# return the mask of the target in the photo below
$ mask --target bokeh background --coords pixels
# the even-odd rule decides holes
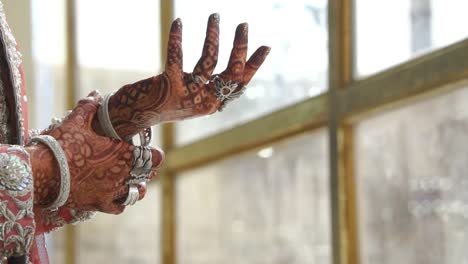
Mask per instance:
[[[236,24],[249,21],[249,52],[261,45],[272,46],[272,52],[242,97],[219,114],[169,125],[155,125],[154,145],[163,146],[169,155],[159,179],[151,183],[146,198],[118,216],[99,214],[91,221],[56,231],[47,237],[51,263],[161,263],[174,264],[245,263],[258,264],[353,263],[376,264],[404,263],[437,264],[468,264],[468,153],[468,66],[462,54],[468,54],[468,2],[464,0],[236,0],[160,0],[3,0],[9,22],[22,49],[30,103],[30,127],[45,128],[53,116],[62,116],[76,101],[95,89],[106,94],[126,84],[161,73],[165,56],[164,49],[170,20],[181,16],[184,26],[184,69],[189,73],[201,54],[208,15],[217,11],[221,15],[220,58],[216,72],[222,71],[227,63]],[[353,105],[364,105],[357,116],[352,112]],[[334,81],[338,73],[344,81]]]

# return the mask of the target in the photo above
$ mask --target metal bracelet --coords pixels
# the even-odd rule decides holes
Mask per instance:
[[[130,206],[135,204],[138,201],[139,195],[138,187],[135,185],[130,185],[129,187],[129,191],[128,195],[126,199],[122,204],[122,205],[126,206]]]
[[[69,196],[70,190],[70,175],[69,168],[65,153],[57,141],[52,136],[46,135],[42,135],[31,138],[30,143],[42,143],[49,147],[53,154],[59,165],[60,177],[60,187],[58,195],[56,199],[49,205],[45,209],[56,210],[65,204]]]
[[[113,93],[110,93],[105,96],[103,100],[101,105],[98,110],[98,117],[100,125],[104,132],[107,136],[112,138],[121,140],[120,136],[117,133],[114,128],[110,119],[108,107],[109,100]]]
[[[129,192],[126,200],[121,204],[126,206],[133,205],[138,201],[139,196],[138,185],[145,184],[149,179],[151,175],[152,161],[152,153],[150,148],[146,146],[135,146],[133,153],[134,154],[133,165],[132,169],[130,172],[130,178],[126,182],[129,186]]]
[[[152,153],[149,147],[143,146],[136,146],[134,150],[134,157],[132,170],[130,172],[130,177],[127,181],[127,184],[132,185],[141,183],[148,182],[151,175],[152,167]]]
[[[152,140],[152,133],[153,135],[152,129],[153,128],[149,127],[143,130],[143,131],[139,133],[140,142],[141,146],[149,146]]]
[[[120,140],[123,140],[118,134],[115,130],[110,119],[108,106],[110,98],[114,93],[109,93],[111,94],[106,95],[103,100],[101,105],[98,110],[98,116],[99,122],[105,134],[109,137]],[[152,128],[148,127],[139,133],[141,145],[146,146],[150,144],[152,137]],[[132,139],[128,140],[133,144]]]

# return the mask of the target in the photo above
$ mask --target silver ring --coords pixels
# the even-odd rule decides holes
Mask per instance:
[[[197,75],[193,75],[193,73],[191,73],[192,80],[196,83],[197,83],[197,84],[201,82],[206,85],[207,84],[211,81],[209,80],[207,80],[202,77],[203,76]]]
[[[126,199],[122,204],[122,205],[126,206],[130,206],[135,204],[138,200],[139,196],[139,192],[137,186],[133,185],[130,185],[129,187],[129,191],[128,195]]]
[[[152,140],[152,129],[153,128],[149,127],[143,130],[143,131],[139,133],[140,143],[143,146],[149,146]]]
[[[137,186],[142,183],[146,183],[148,181],[151,174],[152,162],[152,153],[150,148],[146,146],[136,146],[133,152],[134,155],[133,166],[132,170],[130,172],[130,179],[126,182],[129,186],[129,192],[126,200],[122,203],[124,206],[131,205],[135,204],[139,197],[139,194]]]
[[[145,146],[136,146],[133,153],[134,154],[133,167],[130,173],[130,179],[126,183],[130,185],[134,185],[145,182],[148,182],[151,174],[152,168],[152,153],[149,147]]]
[[[239,88],[239,83],[231,80],[225,81],[218,75],[215,75],[213,79],[212,80],[214,83],[215,91],[215,95],[217,98],[221,103],[220,108],[219,106],[218,111],[223,111],[226,105],[231,101],[235,99],[240,97],[244,92],[246,88],[246,86],[241,86],[243,87]]]

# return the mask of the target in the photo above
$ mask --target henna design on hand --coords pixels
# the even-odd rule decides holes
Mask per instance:
[[[59,166],[53,155],[51,150],[46,145],[41,144],[24,147],[30,153],[31,165],[33,173],[34,183],[34,204],[45,206],[52,203],[56,199],[59,192],[60,184],[60,178],[58,168]]]
[[[125,142],[97,135],[91,128],[91,123],[99,106],[98,97],[88,97],[87,99],[81,100],[70,115],[58,127],[46,132],[57,139],[66,154],[71,176],[71,188],[69,198],[65,206],[71,208],[83,210],[104,212],[118,214],[124,210],[122,203],[128,193],[128,186],[125,181],[129,178],[129,173],[132,167],[134,146]],[[38,145],[32,150],[33,173],[35,180],[35,197],[38,204],[46,205],[52,201],[58,192],[59,180],[56,163],[48,148]],[[152,178],[156,175],[155,169],[160,165],[164,157],[162,152],[156,149],[152,149],[153,159],[153,169]],[[146,184],[139,185],[140,199],[144,197],[146,190]],[[43,164],[38,161],[47,161]]]
[[[213,14],[209,18],[202,54],[192,73],[183,72],[182,29],[182,23],[180,19],[176,19],[171,26],[165,70],[162,74],[122,87],[111,98],[109,104],[109,114],[117,133],[123,138],[127,138],[139,132],[144,128],[162,122],[169,122],[211,114],[217,111],[222,103],[217,99],[213,82],[207,82],[212,76],[218,61],[219,39],[219,14]],[[235,93],[249,83],[268,55],[270,48],[265,46],[259,47],[247,61],[248,33],[248,26],[246,22],[237,27],[230,59],[226,69],[218,75],[225,81],[230,80],[239,84]],[[92,126],[101,134],[103,134],[96,121]]]

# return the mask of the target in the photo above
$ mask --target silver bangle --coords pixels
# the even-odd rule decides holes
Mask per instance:
[[[117,133],[114,128],[110,119],[108,107],[109,100],[113,93],[110,93],[105,96],[103,100],[101,105],[98,110],[98,116],[100,125],[104,132],[107,136],[112,138],[121,140],[120,136]]]
[[[106,136],[110,137],[115,139],[122,140],[122,139],[117,133],[114,128],[110,119],[108,105],[110,98],[114,93],[110,93],[105,96],[98,110],[98,118],[102,129]],[[141,145],[146,146],[150,144],[152,137],[152,129],[153,128],[149,127],[139,133]],[[131,137],[128,141],[133,144]]]
[[[57,141],[52,136],[46,135],[42,135],[31,138],[30,143],[42,143],[49,147],[53,153],[55,158],[59,164],[60,178],[60,189],[57,198],[49,205],[44,209],[56,210],[65,204],[69,196],[70,190],[70,175],[68,163],[66,158],[65,153]]]

